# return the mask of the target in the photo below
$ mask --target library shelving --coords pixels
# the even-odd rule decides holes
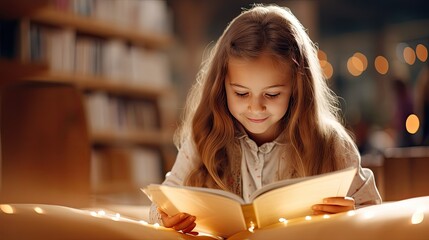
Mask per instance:
[[[2,149],[0,175],[1,190],[0,201],[26,201],[31,200],[44,203],[64,203],[70,205],[84,205],[88,203],[109,202],[131,204],[148,203],[140,190],[145,184],[162,181],[164,175],[171,167],[175,152],[172,141],[175,124],[175,92],[171,82],[168,48],[174,43],[168,28],[168,11],[165,1],[71,0],[54,0],[50,1],[36,1],[31,7],[25,7],[26,1],[2,7],[0,11],[0,66],[2,77],[0,82],[1,98],[1,141]],[[154,27],[147,18],[161,17],[155,20],[163,24]]]

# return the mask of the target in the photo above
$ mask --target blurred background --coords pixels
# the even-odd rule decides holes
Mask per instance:
[[[76,206],[91,204],[149,204],[139,188],[151,183],[160,183],[173,164],[177,152],[172,142],[172,135],[178,123],[187,93],[197,74],[204,55],[221,35],[227,24],[243,10],[252,6],[253,1],[237,0],[54,0],[14,1],[0,0],[1,138],[0,201],[58,203]],[[427,171],[429,167],[429,72],[428,50],[429,44],[429,3],[424,0],[292,0],[257,2],[288,7],[302,23],[315,43],[319,46],[319,58],[330,87],[339,96],[345,125],[351,131],[362,155],[362,164],[374,171],[379,189],[385,200],[396,200],[429,194]]]

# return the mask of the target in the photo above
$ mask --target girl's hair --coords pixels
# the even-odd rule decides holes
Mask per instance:
[[[182,126],[177,131],[175,140],[179,147],[184,140],[192,138],[194,142],[201,161],[200,165],[190,173],[185,183],[189,185],[216,188],[233,191],[231,184],[233,172],[229,169],[236,169],[238,159],[232,159],[230,148],[236,143],[235,135],[239,124],[230,113],[228,109],[224,82],[227,73],[229,58],[238,58],[255,59],[264,54],[268,54],[281,63],[291,64],[293,70],[292,91],[287,112],[281,121],[284,127],[283,136],[290,142],[291,148],[290,157],[287,161],[294,171],[296,177],[318,174],[344,168],[343,159],[339,159],[335,150],[338,144],[343,144],[355,147],[352,140],[344,128],[339,122],[337,98],[328,87],[322,73],[317,56],[317,49],[296,17],[285,7],[256,5],[249,10],[244,11],[230,23],[211,51],[206,61],[203,62],[202,67],[187,99]]]

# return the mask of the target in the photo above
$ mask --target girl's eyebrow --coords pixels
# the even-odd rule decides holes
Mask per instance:
[[[268,86],[263,89],[267,89],[279,87],[283,87],[286,85],[282,84],[277,84],[269,86]],[[242,85],[234,83],[230,83],[231,86],[236,87],[248,89],[250,89]]]

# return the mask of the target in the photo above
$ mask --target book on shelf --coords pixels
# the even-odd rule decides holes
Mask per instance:
[[[346,196],[357,170],[355,167],[318,175],[307,177],[283,180],[266,185],[254,192],[247,201],[233,193],[217,189],[181,186],[172,186],[153,184],[141,189],[153,202],[170,216],[183,212],[196,216],[196,231],[202,232],[226,238],[241,231],[258,228],[263,228],[276,223],[282,218],[287,220],[306,216],[312,214],[311,205],[323,203],[323,198],[341,196]]]

